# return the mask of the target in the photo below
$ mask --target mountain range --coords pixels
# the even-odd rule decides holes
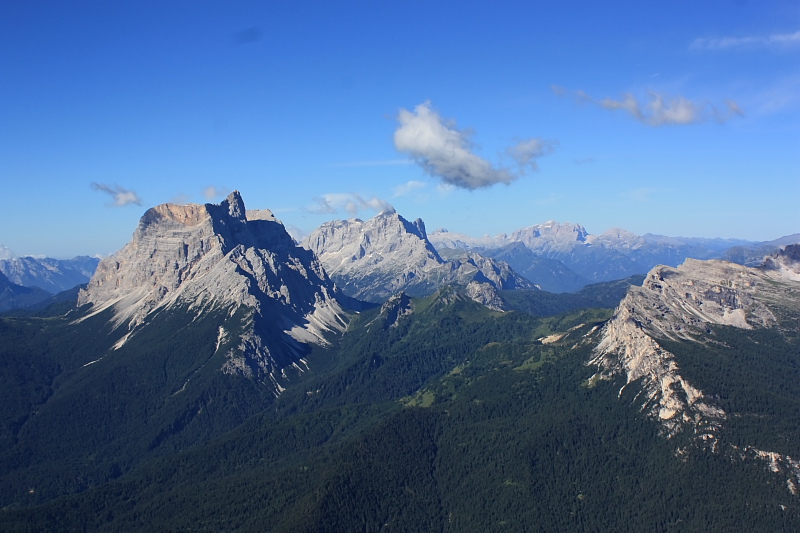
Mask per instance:
[[[52,294],[68,290],[78,285],[87,283],[93,274],[100,260],[96,257],[80,256],[70,259],[37,258],[28,256],[20,257],[14,255],[6,248],[6,253],[0,256],[0,271],[12,282],[18,285],[29,287],[37,287]]]
[[[765,242],[754,242],[737,239],[715,239],[672,237],[649,234],[640,236],[619,228],[613,228],[599,235],[590,234],[579,224],[548,222],[527,227],[508,234],[478,238],[441,229],[428,235],[421,219],[410,222],[390,208],[367,221],[358,219],[330,221],[304,237],[301,245],[315,253],[330,276],[347,295],[377,304],[401,290],[417,296],[428,295],[441,286],[456,282],[464,287],[473,282],[472,292],[487,301],[496,297],[493,291],[513,288],[554,292],[575,292],[592,283],[615,280],[644,274],[656,265],[676,266],[688,258],[701,259],[719,258],[748,266],[758,266],[763,259],[785,245],[800,242],[800,233]],[[97,267],[99,258],[82,256],[67,260],[47,258],[19,257],[0,244],[0,270],[16,285],[39,288],[55,294],[88,282]],[[2,308],[12,308],[25,300],[8,300]]]
[[[101,262],[86,287],[48,310],[0,316],[0,529],[12,531],[163,531],[167,530],[286,531],[547,531],[798,530],[800,517],[800,245],[787,244],[752,267],[706,257],[650,267],[645,275],[598,282],[564,295],[541,290],[486,251],[513,250],[540,258],[541,271],[554,273],[610,258],[595,271],[617,276],[656,257],[678,257],[692,246],[720,255],[730,243],[635,237],[620,231],[595,238],[576,225],[546,224],[483,244],[427,234],[422,221],[411,222],[389,211],[368,220],[337,221],[322,227],[299,246],[269,210],[247,210],[238,191],[219,204],[161,205],[145,211],[127,246]]]
[[[671,237],[649,234],[639,236],[620,228],[613,228],[599,235],[589,234],[581,225],[550,221],[521,229],[509,234],[502,234],[492,237],[475,238],[441,229],[430,234],[430,240],[438,250],[448,249],[471,250],[508,263],[513,269],[546,290],[553,292],[571,292],[591,283],[621,279],[634,274],[644,274],[657,265],[677,266],[687,258],[702,259],[722,258],[730,249],[762,251],[758,261],[751,261],[750,267],[758,263],[767,254],[775,252],[779,246],[800,241],[800,234],[765,243],[754,243],[742,240]]]
[[[378,303],[401,291],[413,296],[423,296],[431,294],[444,285],[455,284],[470,287],[475,294],[509,289],[538,290],[534,284],[512,271],[507,264],[466,251],[448,260],[443,259],[428,239],[423,221],[419,219],[411,223],[393,211],[385,211],[365,222],[358,219],[335,221],[326,223],[305,238],[302,245],[315,253],[331,277],[345,293],[355,298]]]

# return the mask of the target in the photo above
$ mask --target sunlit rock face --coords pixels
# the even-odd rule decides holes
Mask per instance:
[[[315,252],[329,274],[347,295],[374,302],[382,302],[394,294],[403,291],[413,296],[430,295],[443,285],[457,284],[465,287],[473,281],[490,284],[497,289],[519,289],[536,290],[536,286],[517,274],[505,263],[484,257],[476,253],[465,253],[460,257],[449,260],[443,259],[428,239],[423,220],[410,222],[392,210],[380,213],[366,222],[358,219],[333,221],[323,224],[303,241],[303,246]]]
[[[231,317],[241,308],[245,308],[245,330],[229,352],[225,371],[263,380],[274,376],[288,366],[297,365],[305,351],[305,343],[325,344],[327,333],[343,331],[347,323],[347,316],[336,299],[334,286],[313,253],[297,246],[279,221],[267,210],[247,212],[239,192],[235,191],[219,204],[189,205],[163,204],[150,209],[143,215],[130,243],[100,263],[86,289],[79,293],[79,305],[92,304],[92,314],[113,308],[115,326],[128,328],[133,335],[158,311],[179,307],[195,314],[224,308]],[[218,341],[218,350],[228,345]],[[225,337],[223,324],[219,337]]]
[[[774,328],[790,336],[796,335],[800,310],[800,245],[790,245],[764,260],[760,267],[750,268],[727,262],[688,260],[677,268],[659,266],[650,271],[641,287],[631,287],[612,318],[603,328],[600,341],[589,364],[598,366],[599,372],[592,379],[622,376],[626,383],[623,390],[636,381],[641,388],[634,401],[652,418],[658,421],[665,436],[671,438],[680,434],[689,435],[691,441],[714,452],[728,454],[733,460],[755,460],[767,462],[769,470],[785,476],[787,489],[795,496],[800,492],[800,460],[794,457],[740,443],[725,442],[721,430],[729,417],[740,415],[726,412],[717,405],[712,395],[700,390],[683,377],[676,357],[659,344],[666,340],[712,344],[716,342],[710,325],[724,325],[743,329]],[[677,453],[682,454],[687,448],[678,448]]]
[[[759,268],[750,268],[723,261],[707,261],[689,260],[677,268],[658,266],[650,271],[641,287],[631,287],[617,309],[614,317],[606,325],[592,361],[607,376],[618,374],[625,376],[628,383],[640,380],[645,392],[641,407],[661,421],[667,434],[673,435],[689,427],[711,439],[726,415],[712,400],[682,377],[675,356],[661,347],[659,340],[680,340],[692,342],[708,342],[709,325],[715,324],[747,329],[781,326],[777,315],[785,316],[784,309],[799,307],[800,285],[796,277],[799,262],[796,250],[790,249],[770,258]]]

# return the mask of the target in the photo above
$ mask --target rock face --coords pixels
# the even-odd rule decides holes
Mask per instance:
[[[800,281],[800,244],[792,244],[785,247],[772,256],[766,257],[762,267],[765,270],[778,272],[783,277],[796,281]]]
[[[386,211],[365,222],[358,219],[334,221],[322,225],[303,241],[303,246],[317,254],[330,276],[345,293],[353,297],[374,302],[382,302],[394,294],[403,291],[412,296],[427,296],[446,284],[468,285],[472,281],[487,283],[498,289],[537,289],[532,283],[514,273],[508,265],[473,253],[466,253],[457,259],[444,260],[428,239],[424,224],[420,218],[412,223],[393,211]]]
[[[726,415],[712,400],[682,377],[674,355],[662,348],[658,341],[665,339],[704,343],[709,324],[718,324],[747,329],[781,326],[772,310],[787,306],[797,308],[800,295],[800,284],[794,276],[800,262],[793,249],[779,257],[774,257],[761,268],[750,268],[722,261],[688,260],[678,268],[659,266],[650,271],[641,287],[631,287],[612,318],[606,325],[591,364],[597,365],[602,376],[623,375],[629,384],[640,379],[645,392],[642,408],[662,423],[666,435],[671,436],[690,428],[706,440],[713,439]]]
[[[239,310],[246,312],[245,331],[237,332],[235,345],[226,352],[227,362],[222,370],[259,380],[271,379],[277,385],[276,377],[286,366],[301,364],[306,343],[326,344],[326,333],[344,331],[348,317],[335,297],[334,286],[313,254],[297,246],[278,220],[267,210],[246,213],[241,195],[235,190],[221,204],[185,205],[163,204],[150,209],[143,215],[130,243],[111,257],[103,260],[86,288],[79,293],[78,305],[92,304],[92,315],[113,308],[115,326],[129,328],[129,335],[146,326],[153,314],[165,309],[185,309],[191,315],[223,308],[231,317]],[[233,326],[222,324],[217,349],[228,346]]]

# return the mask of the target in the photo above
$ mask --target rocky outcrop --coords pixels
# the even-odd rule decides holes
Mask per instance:
[[[484,282],[472,281],[466,287],[466,293],[472,300],[477,302],[492,310],[503,312],[507,311],[509,308],[505,301],[503,300],[495,286],[489,283]]]
[[[800,281],[800,244],[792,244],[786,246],[775,254],[765,258],[761,267],[763,270],[776,273],[781,277],[794,281]]]
[[[763,268],[750,268],[722,261],[708,261],[688,260],[678,268],[659,266],[650,271],[641,287],[631,287],[610,321],[605,325],[591,364],[598,366],[602,376],[623,375],[627,384],[639,380],[644,391],[642,408],[661,422],[666,434],[672,436],[690,427],[705,440],[712,439],[726,415],[712,400],[682,377],[675,357],[658,343],[665,339],[705,343],[709,325],[716,324],[748,329],[779,326],[778,320],[770,307],[791,301],[797,306],[796,294],[800,287],[793,279],[792,269],[798,261],[784,258],[768,261]]]
[[[357,219],[334,221],[322,225],[303,241],[303,245],[317,255],[331,277],[344,292],[353,297],[373,302],[382,302],[402,290],[413,296],[427,296],[447,284],[467,285],[473,281],[488,283],[498,289],[516,289],[537,290],[535,286],[524,278],[515,274],[507,264],[487,258],[475,253],[466,253],[456,259],[446,260],[441,257],[428,239],[423,220],[408,221],[394,211],[385,211],[366,221]]]
[[[230,317],[242,308],[246,316],[238,343],[226,353],[228,362],[222,370],[261,380],[270,379],[277,384],[276,378],[286,367],[297,365],[306,351],[306,343],[325,344],[327,334],[345,330],[348,318],[336,298],[334,286],[313,254],[297,246],[278,220],[267,210],[247,213],[241,195],[236,191],[220,204],[190,205],[163,204],[150,209],[143,215],[130,243],[100,263],[95,274],[79,296],[78,305],[92,304],[91,315],[112,309],[116,327],[127,327],[130,335],[146,326],[152,315],[162,310],[179,308],[194,316],[215,309],[224,309]],[[236,325],[223,324],[220,331],[221,339]],[[228,343],[218,343],[218,349]]]

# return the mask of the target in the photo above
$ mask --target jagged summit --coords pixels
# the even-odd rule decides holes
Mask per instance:
[[[424,222],[420,218],[411,223],[396,212],[385,211],[366,221],[356,219],[332,221],[322,225],[303,240],[303,245],[317,254],[329,274],[345,293],[353,297],[378,303],[398,292],[405,291],[412,296],[423,296],[431,294],[444,284],[455,283],[465,286],[472,281],[487,282],[500,289],[537,289],[532,283],[517,275],[504,263],[483,257],[476,253],[465,254],[461,257],[445,260],[429,240]]]
[[[235,191],[219,204],[189,205],[162,204],[147,210],[142,217],[130,243],[100,263],[88,286],[79,293],[78,305],[92,304],[91,315],[113,308],[115,326],[129,328],[129,336],[148,324],[149,317],[163,309],[182,308],[195,315],[214,309],[226,309],[231,317],[237,309],[247,309],[246,330],[237,346],[227,354],[226,371],[260,379],[275,378],[276,372],[300,359],[305,351],[304,343],[325,343],[327,332],[344,330],[348,317],[336,299],[334,286],[313,254],[297,246],[279,221],[268,211],[253,211],[250,218],[240,193]],[[219,326],[221,339],[231,326],[224,324]]]

